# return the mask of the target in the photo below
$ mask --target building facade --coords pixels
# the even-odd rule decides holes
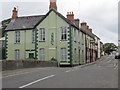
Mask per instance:
[[[9,60],[24,60],[29,59],[44,60],[48,61],[49,60],[57,60],[60,64],[71,65],[81,64],[84,63],[85,56],[85,52],[84,47],[85,49],[85,43],[83,39],[85,39],[85,36],[79,28],[71,21],[67,19],[54,9],[50,9],[48,13],[45,15],[39,16],[35,16],[21,17],[13,18],[10,23],[7,27],[5,31],[6,31],[6,59]],[[17,9],[13,10],[14,11]],[[83,38],[82,40],[80,39]]]
[[[6,54],[6,56],[5,54],[7,60],[28,60],[32,59],[44,61],[44,60],[49,61],[58,61],[60,65],[71,65],[71,66],[75,65],[79,65],[84,64],[88,62],[92,62],[95,61],[95,45],[94,41],[95,41],[94,35],[91,28],[90,30],[86,23],[81,23],[80,25],[79,19],[74,19],[74,15],[73,12],[68,12],[66,16],[67,16],[67,18],[65,17],[57,11],[56,0],[50,0],[50,9],[46,15],[31,16],[19,17],[17,15],[17,10],[18,9],[14,8],[11,22],[9,24],[5,30],[5,45],[6,51],[5,49]]]

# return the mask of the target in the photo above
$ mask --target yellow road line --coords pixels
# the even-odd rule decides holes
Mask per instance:
[[[34,70],[30,71],[32,70],[26,72],[22,71],[24,72],[13,73],[15,74],[8,74],[10,75],[0,77],[0,79],[5,78],[6,78],[19,75],[25,74],[38,71],[40,69],[42,70],[45,69],[50,69],[50,67],[48,68],[49,67],[45,68],[39,68],[38,69],[33,71]]]

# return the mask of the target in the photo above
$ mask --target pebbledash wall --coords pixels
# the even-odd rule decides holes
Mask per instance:
[[[40,60],[40,49],[43,48],[45,49],[45,60],[48,61],[54,58],[63,65],[83,64],[85,63],[85,43],[85,34],[76,28],[72,26],[66,22],[59,16],[53,11],[39,24],[36,28],[33,29],[36,31],[36,40],[34,44],[32,41],[32,30],[18,30],[16,31],[20,31],[20,44],[15,44],[15,30],[13,31],[6,31],[6,59],[9,60],[15,60],[15,50],[18,49],[20,50],[20,60],[24,60],[29,58],[29,53],[34,53],[34,58],[35,56],[37,60]],[[63,41],[61,41],[61,33],[60,28],[62,27],[66,27],[67,29],[67,40]],[[38,39],[40,38],[39,31],[40,28],[45,28],[45,40],[46,41],[42,42]],[[66,48],[66,55],[67,59],[65,61],[61,61],[61,48]],[[51,45],[51,34],[53,34],[54,40]],[[79,31],[79,35],[78,33]]]

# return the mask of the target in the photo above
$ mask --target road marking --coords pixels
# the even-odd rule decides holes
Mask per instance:
[[[45,77],[41,79],[39,79],[30,83],[27,84],[20,87],[18,88],[23,88],[31,85],[44,80],[55,76],[56,75],[51,75],[46,77]]]
[[[114,69],[115,69],[119,68],[118,67],[117,63],[113,65],[115,66]]]
[[[114,67],[118,66],[116,65],[118,64],[114,63]]]
[[[119,66],[115,66],[114,69],[117,69],[118,67]]]
[[[108,63],[112,61],[113,60],[110,60],[106,62],[108,62]]]
[[[78,68],[70,70],[68,70],[64,72],[69,72],[78,70]]]
[[[66,72],[70,72],[72,70],[66,70],[68,71],[64,71]]]

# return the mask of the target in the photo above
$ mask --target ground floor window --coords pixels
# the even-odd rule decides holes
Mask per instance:
[[[66,52],[66,48],[61,48],[61,61],[66,61],[67,57]]]
[[[45,50],[46,49],[42,48],[40,50],[40,60],[45,60]]]
[[[78,53],[75,51],[77,51],[75,47],[74,52],[74,58],[75,62],[77,59],[76,55],[77,56],[76,54]]]
[[[20,51],[21,50],[17,49],[15,51],[15,60],[19,60],[20,58]]]
[[[78,52],[79,53],[78,57],[79,61],[80,64],[80,48]]]

